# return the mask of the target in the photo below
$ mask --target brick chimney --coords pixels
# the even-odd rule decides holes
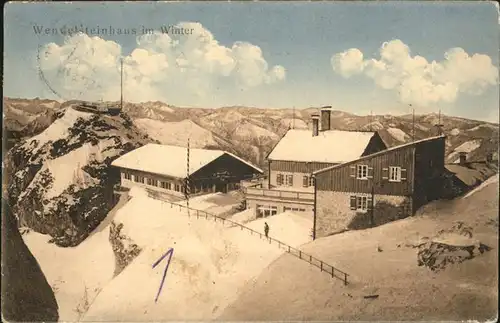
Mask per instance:
[[[326,106],[321,108],[321,131],[326,131],[330,130],[331,122],[331,106]]]
[[[467,153],[465,152],[460,152],[459,155],[459,164],[461,165],[465,165],[467,161]]]
[[[313,114],[312,117],[312,122],[313,126],[312,129],[312,133],[313,137],[318,136],[319,128],[319,115],[317,114]]]

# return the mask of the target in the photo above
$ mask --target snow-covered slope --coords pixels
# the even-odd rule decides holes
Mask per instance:
[[[401,129],[389,127],[387,130],[394,138],[400,142],[406,142],[410,137],[403,131]]]
[[[267,137],[271,139],[277,140],[278,136],[274,133],[266,129],[253,124],[248,122],[244,122],[238,126],[235,132],[235,137],[246,139],[251,138]]]
[[[192,121],[187,119],[179,122],[164,122],[156,120],[142,118],[140,119],[135,119],[134,122],[138,128],[145,132],[152,138],[157,140],[163,144],[182,146],[187,146],[187,142],[189,137],[191,147],[196,148],[203,148],[210,145],[215,146],[218,144],[213,133],[201,127]]]
[[[301,247],[303,251],[313,254],[325,261],[349,273],[349,285],[345,286],[342,281],[320,272],[316,268],[289,255],[284,255],[274,262],[253,282],[246,286],[238,300],[229,306],[217,320],[224,321],[396,321],[403,319],[415,321],[493,321],[498,312],[498,253],[495,249],[498,244],[498,185],[493,181],[467,198],[445,202],[434,202],[415,216],[370,229],[347,232],[316,240]],[[493,249],[484,253],[474,252],[473,259],[468,259],[461,263],[448,263],[447,268],[439,272],[432,271],[418,263],[419,245],[444,231],[460,232],[459,228],[470,228],[470,236]],[[463,250],[450,253],[455,259],[469,256],[468,252]],[[443,256],[437,248],[438,258]]]
[[[447,157],[449,161],[454,162],[458,162],[458,157],[460,152],[464,152],[468,154],[469,154],[477,149],[481,146],[482,140],[478,139],[473,140],[467,141],[456,147],[454,149]]]
[[[144,250],[125,270],[103,289],[85,316],[84,321],[122,321],[209,320],[215,318],[226,306],[237,298],[241,288],[285,251],[236,227],[231,228],[211,219],[188,217],[185,211],[166,203],[148,198],[144,192],[137,190],[131,193],[135,196],[117,213],[114,222],[123,224],[123,232]],[[291,215],[284,214],[267,219],[272,231],[292,245],[297,246],[309,241],[310,222],[290,219],[288,223],[282,221]],[[166,264],[166,260],[153,269],[151,265],[170,249],[174,249],[171,263],[157,304],[155,300]],[[255,227],[263,227],[262,221],[253,223]],[[203,198],[198,200],[198,206],[202,206]]]
[[[292,128],[297,129],[307,129],[308,127],[307,123],[304,121],[300,119],[287,118],[283,118],[282,120],[281,118],[281,124],[282,122],[283,126]]]
[[[112,280],[115,264],[113,251],[109,242],[109,231],[105,230],[90,237],[76,247],[68,248],[59,247],[54,244],[48,243],[51,237],[31,231],[23,236],[25,243],[36,258],[55,294],[59,310],[59,317],[61,321],[77,321],[90,305],[105,285]]]

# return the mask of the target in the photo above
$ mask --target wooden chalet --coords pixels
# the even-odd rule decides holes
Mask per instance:
[[[387,148],[377,132],[345,131],[330,129],[331,107],[323,107],[320,114],[312,115],[312,130],[290,129],[281,139],[267,156],[268,166],[268,176],[267,181],[246,189],[246,198],[247,208],[256,208],[257,217],[271,215],[289,210],[312,213],[314,204],[314,185],[312,174],[315,171],[356,159],[363,156],[383,150]]]
[[[262,174],[262,170],[231,153],[219,150],[195,149],[189,149],[189,181],[185,181],[188,176],[187,165],[187,148],[167,145],[147,144],[120,157],[111,163],[120,170],[122,187],[129,188],[138,186],[155,191],[181,197],[184,196],[186,185],[189,185],[191,195],[215,192],[221,192],[225,193],[231,190],[239,188],[240,181],[250,179],[257,175]]]
[[[326,168],[315,172],[314,233],[315,238],[324,236],[350,229],[356,229],[369,227],[412,215],[421,206],[430,201],[441,197],[445,155],[445,136],[437,136],[394,147],[345,163]]]

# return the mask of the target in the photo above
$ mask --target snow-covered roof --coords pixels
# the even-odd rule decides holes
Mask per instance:
[[[180,178],[185,178],[187,174],[187,148],[177,146],[153,144],[147,144],[120,157],[112,162],[113,166],[142,171],[151,173]],[[190,165],[190,169],[189,173],[192,174],[203,167],[225,154],[229,155],[235,158],[262,173],[262,170],[244,160],[228,152],[217,150],[197,149],[191,148],[189,153]]]
[[[485,163],[468,163],[468,165],[464,166],[456,164],[448,164],[444,167],[450,172],[454,174],[456,178],[463,182],[466,185],[470,187],[476,186],[495,174],[497,170],[493,167]]]
[[[375,134],[375,132],[368,132],[346,131],[336,130],[320,131],[317,136],[313,136],[311,130],[297,129],[290,129],[274,148],[268,156],[268,160],[281,160],[286,161],[309,162],[342,163],[359,158],[365,150],[370,140]]]

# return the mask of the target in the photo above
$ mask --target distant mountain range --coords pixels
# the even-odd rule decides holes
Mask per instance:
[[[138,128],[160,143],[186,146],[188,137],[192,147],[225,149],[241,156],[260,166],[265,168],[265,157],[288,128],[310,128],[310,115],[319,110],[312,108],[299,110],[245,107],[240,106],[224,107],[216,109],[190,108],[183,108],[156,101],[141,103],[124,103],[124,110]],[[387,115],[361,116],[341,111],[332,111],[331,129],[377,131],[389,147],[411,141],[413,130],[415,139],[421,139],[437,134],[436,124],[440,122],[447,137],[447,162],[452,163],[458,159],[458,151],[467,151],[469,160],[480,160],[485,158],[488,152],[492,152],[498,158],[498,148],[499,124],[443,115],[439,116],[435,113],[423,115],[416,115],[414,125],[412,115],[391,116]],[[10,146],[23,138],[28,138],[41,132],[54,121],[55,112],[78,102],[72,101],[61,103],[56,101],[35,99],[16,99],[4,98],[4,125]],[[107,104],[119,104],[119,102],[111,102]]]

